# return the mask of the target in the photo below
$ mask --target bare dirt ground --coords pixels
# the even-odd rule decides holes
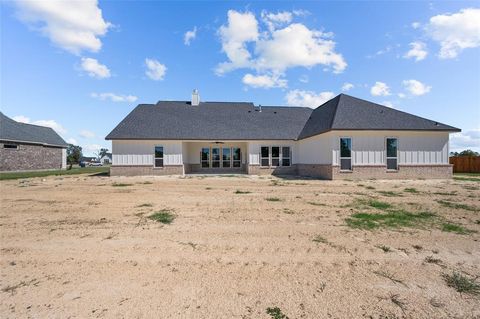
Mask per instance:
[[[122,178],[74,176],[1,181],[0,244],[1,251],[0,314],[1,318],[85,318],[90,317],[123,318],[281,318],[282,313],[291,318],[480,318],[480,296],[458,292],[447,284],[444,275],[458,272],[470,278],[480,277],[480,183],[473,181],[445,180],[391,181],[327,181],[292,179],[285,180],[272,177],[142,177]],[[374,199],[411,212],[429,211],[436,214],[433,223],[398,228],[381,227],[370,230],[349,227],[346,219],[360,210],[361,203]],[[146,217],[159,210],[168,210],[176,216],[172,224],[162,224]],[[441,229],[446,221],[461,227],[468,233],[449,232]],[[383,212],[370,206],[365,212]]]

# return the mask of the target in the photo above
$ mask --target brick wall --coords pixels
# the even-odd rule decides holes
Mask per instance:
[[[323,179],[332,179],[332,165],[326,164],[297,164],[297,169],[298,175],[311,177]]]
[[[17,144],[19,148],[15,149],[4,148],[4,144],[12,144],[14,143],[0,142],[0,171],[16,171],[39,170],[58,169],[62,169],[62,148],[51,147],[29,144]]]
[[[297,173],[297,167],[295,163],[294,165],[287,167],[282,167],[270,168],[262,167],[259,165],[249,165],[247,171],[248,174],[253,175],[296,175]]]
[[[169,165],[162,168],[155,168],[152,166],[110,166],[110,176],[131,176],[154,175],[183,175],[183,165]]]
[[[448,164],[444,165],[399,165],[398,170],[396,171],[387,171],[386,166],[353,166],[351,172],[340,172],[340,166],[332,166],[332,179],[417,179],[421,178],[428,179],[447,179],[452,178],[453,170],[451,165]]]

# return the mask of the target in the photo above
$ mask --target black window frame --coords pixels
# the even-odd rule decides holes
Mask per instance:
[[[343,171],[352,171],[352,161],[353,143],[353,139],[350,137],[340,137],[339,142],[339,152],[340,170]],[[345,148],[344,148],[342,140],[346,140],[350,141],[347,144],[348,148],[348,156],[344,156],[347,155],[347,154],[344,153]]]
[[[163,168],[164,166],[164,149],[163,145],[155,145],[154,148],[154,168]],[[157,148],[161,148],[161,156],[157,156]],[[159,163],[159,165],[156,164]]]

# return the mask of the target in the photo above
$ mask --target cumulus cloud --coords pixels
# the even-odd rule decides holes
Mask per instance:
[[[380,82],[377,81],[371,88],[370,93],[374,96],[387,96],[391,95],[390,90],[390,89],[386,83]]]
[[[72,138],[68,138],[66,141],[67,143],[75,145],[78,145],[78,143],[76,139]]]
[[[253,75],[248,73],[243,77],[242,82],[245,84],[250,86],[254,88],[274,88],[276,87],[283,88],[287,87],[287,80],[282,78],[278,75]]]
[[[420,61],[426,58],[428,52],[426,49],[426,44],[420,41],[410,42],[410,47],[411,47],[409,51],[405,53],[404,58],[414,58],[416,62]]]
[[[345,82],[342,87],[341,90],[345,92],[350,90],[355,87],[354,86],[352,83],[351,83]]]
[[[411,94],[417,96],[423,95],[429,92],[431,92],[430,91],[432,87],[425,84],[417,80],[411,79],[410,80],[406,80],[402,81],[402,83],[406,90]]]
[[[85,151],[89,154],[95,154],[95,155],[99,152],[101,148],[105,148],[104,147],[98,144],[88,144],[83,147],[84,152]]]
[[[302,75],[299,79],[299,81],[303,83],[307,83],[309,82],[309,78],[308,75],[304,75],[306,74]]]
[[[440,48],[439,57],[443,59],[455,58],[461,52],[465,49],[479,47],[480,45],[480,9],[476,8],[467,8],[453,14],[449,14],[437,15],[430,18],[429,22],[426,26],[426,32],[432,39],[440,44]]]
[[[317,65],[321,65],[332,69],[334,73],[339,73],[345,70],[347,64],[342,55],[335,51],[335,43],[332,39],[332,34],[308,28],[300,23],[291,23],[293,16],[298,14],[287,12],[274,13],[262,12],[262,19],[267,25],[267,30],[260,30],[258,22],[253,13],[249,12],[242,13],[232,10],[228,10],[228,24],[220,26],[219,33],[222,43],[222,50],[227,55],[228,61],[219,64],[215,70],[218,76],[235,69],[246,68],[254,69],[261,73],[283,74],[288,68],[299,67],[311,68]]]
[[[165,65],[154,59],[145,58],[145,64],[147,68],[146,72],[145,73],[150,79],[155,80],[163,80],[165,76],[167,68]]]
[[[394,108],[394,106],[393,102],[389,101],[384,101],[383,100],[382,105],[392,108]]]
[[[102,100],[102,101],[109,100],[113,102],[135,102],[138,98],[137,96],[131,95],[124,95],[107,92],[105,93],[91,93],[90,96],[97,99]]]
[[[297,90],[290,91],[286,94],[285,98],[287,105],[294,106],[300,106],[304,107],[315,108],[321,105],[334,97],[334,92],[322,92],[318,93],[311,91]]]
[[[61,125],[54,120],[43,120],[31,121],[31,119],[27,117],[22,115],[17,115],[19,116],[14,116],[13,119],[14,120],[18,122],[37,125],[42,126],[49,127],[55,130],[58,134],[62,135],[67,133],[67,130]]]
[[[95,133],[92,132],[88,130],[83,130],[81,131],[80,131],[79,135],[84,138],[93,138],[95,137]]]
[[[451,151],[461,151],[467,149],[471,149],[475,151],[480,152],[480,128],[476,128],[478,129],[468,130],[469,131],[455,133],[450,135],[450,147]]]
[[[411,25],[412,28],[414,29],[418,29],[421,25],[421,23],[419,22],[413,22]]]
[[[102,11],[98,6],[98,0],[70,1],[15,1],[18,18],[33,29],[39,31],[43,36],[48,37],[54,45],[74,54],[80,54],[84,49],[93,52],[97,52],[102,48],[102,43],[100,37],[105,35],[110,27],[112,26],[110,22],[105,21],[102,15]]]
[[[91,58],[82,58],[80,68],[84,71],[91,77],[98,78],[98,79],[109,78],[111,75],[110,71],[107,66],[100,63],[95,59]]]
[[[188,46],[190,45],[191,41],[195,39],[196,37],[197,27],[195,26],[193,30],[187,31],[184,35],[184,44]]]

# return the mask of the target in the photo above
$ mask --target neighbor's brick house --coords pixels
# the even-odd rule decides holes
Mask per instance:
[[[22,171],[39,170],[62,169],[66,169],[66,153],[67,143],[51,128],[35,125],[17,122],[9,118],[0,112],[0,171]]]
[[[190,101],[161,101],[154,105],[140,104],[105,138],[112,141],[113,162],[110,175],[161,175],[195,173],[225,173],[268,174],[291,174],[330,179],[361,178],[399,178],[449,178],[452,174],[452,167],[449,163],[449,133],[461,131],[450,126],[350,96],[341,94],[315,109],[299,107],[255,106],[251,103],[223,102],[200,102],[198,94],[195,90]]]

